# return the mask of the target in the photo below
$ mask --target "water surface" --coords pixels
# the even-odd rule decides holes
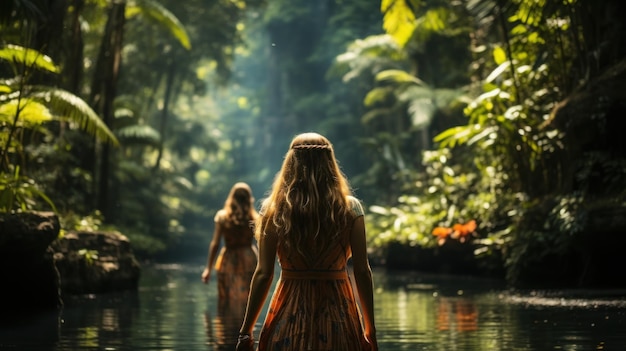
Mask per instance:
[[[580,291],[572,292],[544,291],[510,292],[500,282],[460,277],[433,276],[407,272],[391,272],[375,268],[375,312],[380,350],[398,350],[469,351],[502,350],[528,351],[569,350],[626,350],[626,297],[620,291]],[[144,265],[138,291],[121,293],[66,297],[64,310],[16,322],[13,326],[0,328],[0,349],[56,351],[95,350],[176,350],[184,351],[231,350],[239,327],[239,312],[233,313],[218,307],[215,279],[205,286],[200,280],[203,264]]]

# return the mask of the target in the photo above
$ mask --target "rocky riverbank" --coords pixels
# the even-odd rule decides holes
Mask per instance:
[[[81,294],[128,290],[137,288],[141,269],[134,255],[129,240],[119,232],[68,232],[61,236],[58,217],[53,212],[31,212],[14,214],[0,213],[0,268],[5,306],[2,320],[9,321],[14,317],[46,310],[59,309],[63,307],[63,296],[67,294]]]

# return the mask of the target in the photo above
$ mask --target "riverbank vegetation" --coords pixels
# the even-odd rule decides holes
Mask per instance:
[[[107,1],[103,0],[48,1],[13,0],[0,4],[0,211],[55,210],[66,229],[115,228],[129,237],[139,256],[159,259],[205,255],[214,213],[234,181],[248,181],[259,199],[264,196],[293,134],[315,129],[333,141],[341,165],[367,209],[368,233],[373,256],[384,265],[392,247],[436,251],[459,245],[470,249],[472,259],[490,271],[502,271],[510,284],[610,285],[617,281],[604,270],[617,262],[625,221],[626,146],[620,134],[620,118],[626,110],[626,37],[621,17],[626,7],[621,0],[489,0],[273,1],[251,0],[206,2],[190,0],[183,6],[172,0]]]

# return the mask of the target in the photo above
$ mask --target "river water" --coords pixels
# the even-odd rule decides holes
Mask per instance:
[[[434,276],[410,272],[392,272],[375,268],[375,312],[380,350],[484,351],[491,350],[539,351],[558,350],[626,350],[626,295],[619,291],[537,291],[511,292],[499,282],[473,278]],[[134,292],[66,297],[62,311],[16,321],[15,325],[0,328],[0,350],[70,351],[83,350],[178,350],[183,351],[232,350],[232,341],[241,321],[218,308],[215,279],[205,286],[200,280],[203,263],[180,264],[152,264],[143,266],[139,289]]]

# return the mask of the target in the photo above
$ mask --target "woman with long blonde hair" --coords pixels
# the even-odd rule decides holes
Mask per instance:
[[[244,305],[248,295],[251,279],[258,260],[258,252],[254,240],[254,223],[259,215],[254,207],[254,198],[250,186],[242,181],[233,185],[222,209],[217,212],[214,218],[215,225],[213,237],[209,246],[207,263],[201,277],[205,284],[209,282],[213,269],[217,270],[218,292],[218,300],[221,306],[227,303],[234,306],[239,304]],[[217,256],[222,238],[225,243]]]
[[[254,346],[253,332],[273,279],[275,259],[278,255],[281,272],[259,338],[258,351],[275,350],[339,350],[343,351],[378,350],[373,310],[373,288],[371,271],[367,256],[363,209],[360,203],[352,194],[347,180],[340,170],[330,141],[318,133],[305,133],[296,136],[292,141],[281,168],[275,179],[268,197],[263,203],[256,226],[256,234],[259,245],[259,260],[253,276],[245,314],[236,350],[252,350]],[[347,264],[351,257],[360,308],[349,278]]]

